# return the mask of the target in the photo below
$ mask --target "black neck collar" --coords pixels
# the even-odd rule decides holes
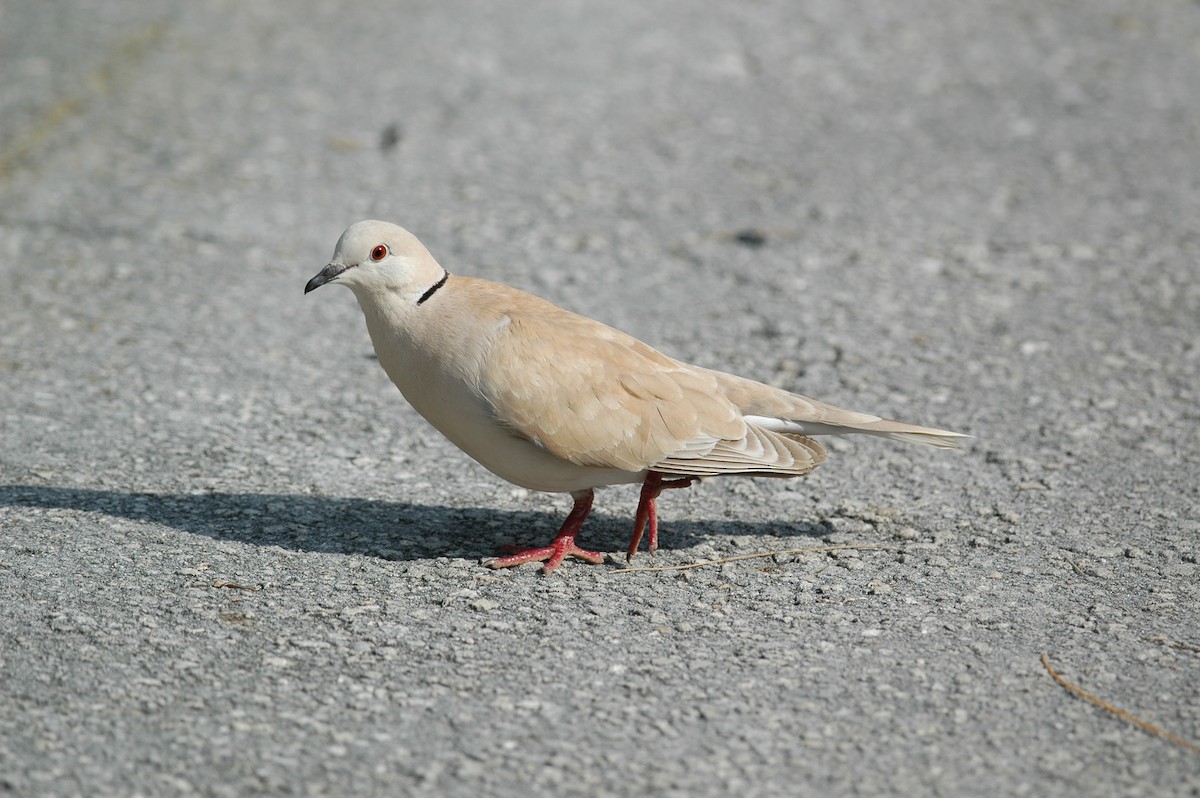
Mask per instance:
[[[445,285],[449,277],[449,272],[444,271],[442,278],[432,286],[417,300],[416,305],[419,306],[426,301],[441,288]]]

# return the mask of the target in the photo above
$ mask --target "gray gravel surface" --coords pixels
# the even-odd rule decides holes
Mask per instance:
[[[1081,687],[1186,739],[1200,741],[1200,220],[1200,5],[1193,1],[660,3],[112,3],[0,3],[0,751],[0,794],[31,795],[1200,795],[1200,757],[1077,698],[1049,679],[1040,655]],[[532,566],[493,574],[479,564],[503,543],[548,541],[570,501],[503,484],[456,451],[410,410],[376,365],[357,306],[345,290],[301,294],[346,225],[366,216],[397,221],[417,233],[448,269],[508,282],[625,329],[678,357],[769,381],[834,403],[975,434],[958,454],[860,439],[832,442],[830,461],[806,480],[719,480],[664,496],[662,550],[634,565],[679,565],[738,554],[779,553],[695,570],[636,572],[569,562],[547,579]],[[581,541],[617,553],[627,540],[636,492],[604,490]],[[880,547],[796,555],[797,548],[830,544]]]

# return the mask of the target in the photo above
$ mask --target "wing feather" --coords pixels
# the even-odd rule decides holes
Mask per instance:
[[[721,393],[713,376],[667,357],[641,342],[605,325],[539,301],[510,312],[507,327],[499,333],[481,368],[480,388],[498,420],[515,433],[533,441],[564,460],[580,465],[642,471],[674,452],[702,453],[725,438],[740,439],[746,426],[737,408]]]

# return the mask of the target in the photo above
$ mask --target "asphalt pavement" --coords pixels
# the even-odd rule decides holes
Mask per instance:
[[[476,795],[1200,796],[1200,753],[1091,703],[1053,680],[1042,658],[1072,685],[1194,746],[1200,742],[1200,10],[1197,2],[667,2],[148,3],[0,3],[0,794],[17,796]],[[805,480],[717,479],[662,497],[661,550],[623,567],[637,489],[602,490],[579,542],[614,555],[605,566],[569,562],[546,578],[533,565],[495,573],[480,565],[502,545],[549,541],[571,501],[506,485],[461,454],[412,412],[378,366],[352,294],[338,288],[302,295],[347,224],[373,216],[410,228],[449,270],[507,282],[630,332],[672,355],[853,408],[975,435],[957,453],[859,438],[830,441],[830,459]]]

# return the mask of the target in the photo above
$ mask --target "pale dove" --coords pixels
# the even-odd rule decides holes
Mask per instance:
[[[574,540],[590,510],[596,487],[629,483],[643,484],[628,555],[633,556],[645,529],[651,553],[657,546],[656,498],[664,488],[686,487],[699,478],[722,475],[805,476],[826,458],[826,451],[810,435],[860,433],[954,448],[963,435],[849,411],[747,379],[679,362],[626,334],[511,287],[476,278],[450,275],[411,233],[393,224],[365,220],[349,227],[339,239],[332,261],[305,285],[305,293],[332,281],[348,286],[356,295],[381,366],[413,407],[453,443],[496,475],[530,490],[571,493],[575,505],[551,544],[489,561],[493,569],[542,560],[548,574],[568,555],[599,564],[602,555],[579,548]]]

